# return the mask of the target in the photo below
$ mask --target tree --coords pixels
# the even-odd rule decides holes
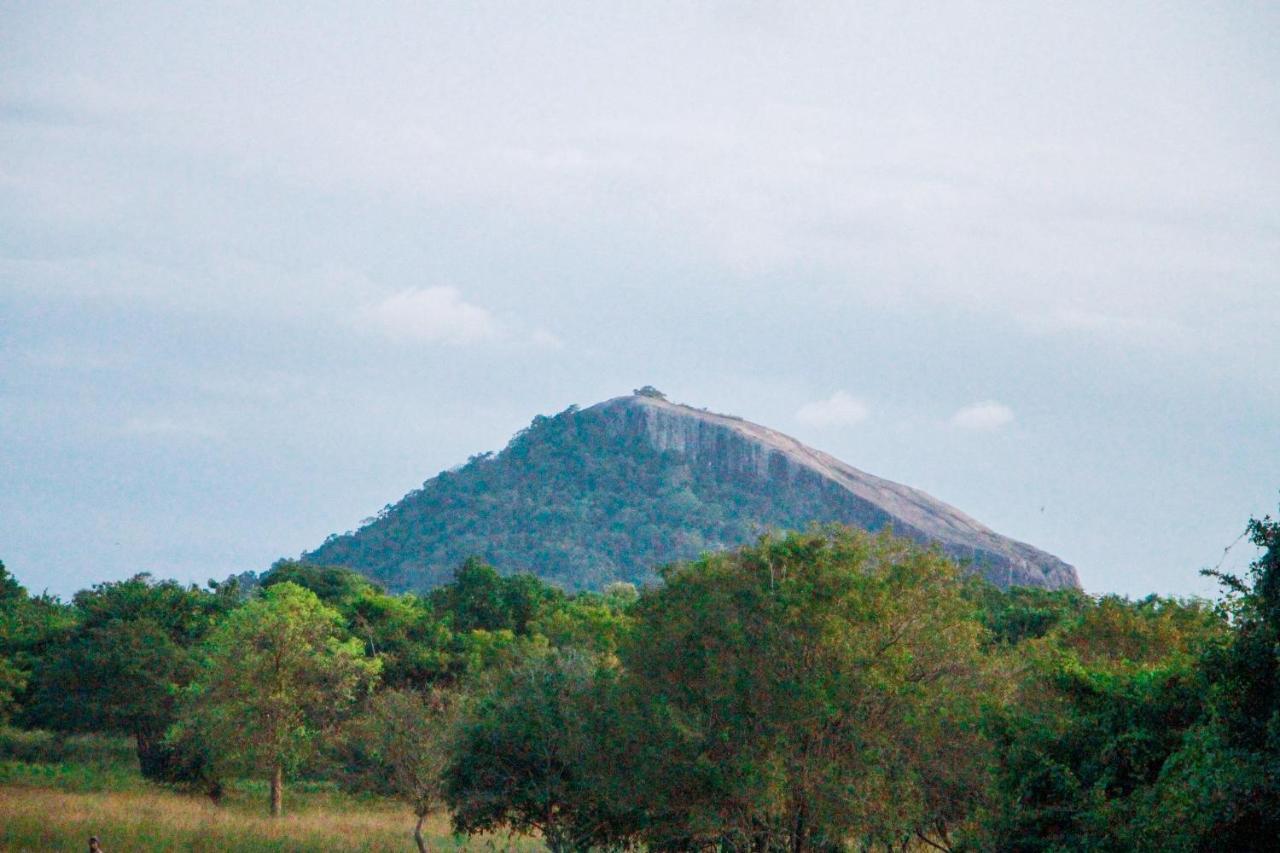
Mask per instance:
[[[545,614],[535,625],[535,632],[544,636],[556,648],[577,648],[608,656],[616,655],[631,624],[627,611],[636,598],[635,588],[629,584],[623,584],[604,594],[584,592],[572,597],[561,606]]]
[[[851,844],[901,846],[910,838],[945,848],[952,831],[970,815],[985,791],[989,749],[978,727],[981,692],[989,686],[981,650],[982,632],[955,566],[939,555],[892,537],[833,527],[776,538],[665,570],[665,586],[645,592],[635,610],[637,626],[622,652],[626,690],[639,710],[633,745],[615,758],[616,773],[634,780],[629,798],[648,818],[641,837],[653,849],[718,847],[742,850],[834,850]]]
[[[0,562],[0,722],[8,721],[13,712],[18,710],[20,699],[26,690],[32,667],[28,664],[32,630],[30,613],[32,600],[27,597],[27,590],[5,569],[4,562]]]
[[[288,581],[311,590],[325,603],[339,612],[349,633],[364,643],[368,654],[380,657],[384,661],[381,682],[384,687],[417,687],[447,679],[450,674],[450,648],[452,634],[442,618],[433,612],[427,600],[410,594],[395,596],[387,594],[379,584],[348,568],[281,560],[261,580],[264,589]]]
[[[1171,760],[1206,714],[1207,684],[1200,666],[1203,653],[1223,640],[1226,623],[1202,602],[1149,597],[1136,602],[1111,595],[1098,599],[1085,598],[1077,614],[1058,618],[1057,625],[1040,639],[1025,640],[1009,657],[1018,674],[1016,698],[991,718],[991,730],[999,748],[998,805],[992,811],[986,847],[1015,851],[1082,849],[1195,849],[1178,834],[1188,823],[1160,826],[1169,821],[1151,811],[1150,804]]]
[[[1081,590],[1069,588],[1050,590],[1033,587],[1013,587],[1005,591],[979,577],[971,577],[968,586],[968,593],[980,606],[980,617],[989,632],[988,640],[994,644],[1013,646],[1027,640],[1042,637],[1062,623],[1080,615],[1093,601]]]
[[[262,773],[270,778],[270,812],[274,817],[282,814],[284,778],[313,753],[319,738],[340,723],[355,701],[375,685],[381,661],[365,657],[359,639],[344,639],[340,614],[320,601],[314,593],[289,581],[266,588],[262,595],[232,612],[209,636],[201,675],[185,697],[184,720],[175,737],[194,732],[221,765]]]
[[[291,582],[310,590],[324,603],[339,609],[368,591],[381,590],[381,587],[356,571],[345,567],[317,565],[289,560],[281,560],[272,565],[272,569],[260,578],[260,583],[263,588],[286,582]]]
[[[497,569],[472,556],[456,569],[452,582],[433,591],[428,598],[439,615],[447,620],[453,631],[461,633],[473,630],[497,631],[507,629],[518,635],[528,634],[533,622],[546,611],[560,605],[565,595],[529,573],[520,573],[507,577],[500,576]]]
[[[505,828],[518,832],[538,832],[553,853],[590,848],[609,824],[599,816],[606,805],[593,782],[602,744],[597,726],[604,718],[596,701],[597,663],[581,651],[535,654],[523,664],[498,676],[491,688],[483,693],[462,721],[454,755],[447,770],[447,796],[456,830],[468,834]]]
[[[1224,605],[1233,627],[1230,643],[1206,656],[1206,671],[1213,688],[1212,699],[1216,725],[1204,735],[1207,748],[1187,762],[1187,791],[1202,792],[1198,813],[1212,816],[1205,826],[1204,838],[1227,850],[1272,850],[1280,834],[1280,522],[1267,517],[1249,520],[1248,539],[1262,551],[1244,578],[1212,572],[1228,590]]]
[[[350,633],[364,643],[369,654],[378,656],[383,662],[381,684],[387,688],[420,688],[450,680],[455,663],[451,649],[455,638],[445,622],[436,615],[425,600],[409,593],[393,596],[371,588],[345,603],[340,609]]]
[[[438,687],[421,692],[404,689],[386,690],[374,696],[367,711],[353,721],[347,733],[348,740],[358,745],[361,753],[359,765],[364,787],[398,797],[409,804],[416,818],[414,838],[420,853],[428,853],[422,829],[425,818],[445,805],[445,770],[449,762],[461,698]]]
[[[37,676],[33,706],[28,716],[46,727],[70,731],[117,731],[134,737],[142,773],[150,779],[169,779],[178,757],[163,742],[165,731],[174,720],[176,695],[194,676],[196,669],[194,650],[220,613],[231,605],[219,596],[171,581],[155,582],[149,575],[141,574],[124,581],[100,584],[75,594],[72,610],[76,622],[63,643],[51,647],[43,654]]]

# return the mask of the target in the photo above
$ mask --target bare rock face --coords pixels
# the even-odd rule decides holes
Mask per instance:
[[[611,581],[655,582],[660,565],[748,543],[764,530],[802,528],[814,522],[840,522],[874,531],[891,526],[895,533],[934,545],[1000,586],[1079,587],[1075,570],[1058,558],[998,534],[954,508],[920,491],[867,474],[774,430],[736,418],[669,402],[649,387],[580,411],[575,407],[552,417],[539,416],[499,453],[478,455],[465,465],[436,476],[354,532],[331,537],[303,560],[349,566],[395,590],[424,589],[446,581],[466,557],[479,556],[505,572],[528,571],[570,589],[599,588]]]
[[[661,396],[640,394],[615,398],[586,410],[582,414],[599,413],[618,431],[643,433],[657,450],[679,453],[695,465],[709,467],[729,476],[747,476],[757,481],[761,487],[824,492],[831,515],[814,521],[842,521],[874,531],[890,524],[897,534],[940,546],[946,554],[975,567],[998,586],[1027,585],[1054,589],[1080,586],[1075,567],[1028,544],[1004,537],[953,507],[921,491],[868,474],[780,432],[747,421],[667,401]]]

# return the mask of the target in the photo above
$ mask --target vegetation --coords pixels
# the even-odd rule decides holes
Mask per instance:
[[[270,777],[270,811],[273,816],[281,815],[285,772],[299,767],[319,746],[319,739],[339,723],[362,692],[367,692],[381,669],[381,660],[364,656],[360,641],[340,638],[341,618],[311,591],[289,581],[266,587],[263,594],[231,612],[209,637],[201,670],[185,693],[185,708],[175,736],[180,741],[190,736],[220,763],[239,770],[259,772]]]
[[[196,672],[196,649],[218,617],[233,604],[226,598],[186,588],[172,581],[156,583],[145,574],[121,582],[100,584],[75,596],[65,632],[58,632],[57,653],[40,656],[40,672],[26,717],[43,725],[66,732],[117,732],[134,737],[142,773],[150,778],[167,779],[181,773],[179,757],[164,743],[165,733],[174,722],[177,687],[189,683]]]
[[[640,783],[638,808],[647,816],[641,835],[652,846],[806,850],[839,848],[847,840],[895,846],[912,837],[942,840],[972,812],[990,759],[977,727],[989,676],[980,645],[981,634],[954,564],[893,538],[836,529],[775,539],[668,570],[665,583],[638,606],[636,632],[624,658],[627,685],[642,708],[649,748],[629,771]]]
[[[347,793],[332,784],[315,780],[299,784],[291,795],[289,815],[278,818],[268,816],[263,783],[251,780],[231,781],[217,805],[202,796],[181,793],[141,778],[132,739],[101,735],[68,735],[0,728],[0,851],[82,850],[89,835],[101,835],[107,851],[243,851],[280,853],[346,851],[402,851],[411,845],[407,831],[413,818],[399,801],[363,793]],[[453,834],[446,815],[430,817],[420,829],[426,845],[437,851],[482,848],[512,850],[537,849],[536,841],[490,836],[470,840]]]
[[[603,745],[595,725],[601,717],[592,706],[596,674],[593,662],[581,653],[548,653],[538,655],[497,678],[464,719],[457,750],[447,769],[447,794],[456,829],[469,834],[503,829],[539,835],[553,852],[579,850],[610,834],[609,805],[594,786],[603,774],[596,747]]]
[[[889,517],[841,489],[827,487],[815,479],[780,477],[763,489],[757,476],[734,465],[694,464],[686,454],[656,450],[643,430],[596,411],[571,407],[552,417],[538,416],[499,453],[478,455],[460,468],[442,473],[365,523],[358,531],[332,537],[303,558],[305,562],[354,568],[393,590],[425,590],[448,582],[455,567],[473,555],[513,573],[532,573],[566,590],[600,589],[618,579],[641,586],[659,581],[658,567],[753,542],[763,530],[801,529],[813,521],[839,521],[874,530],[884,527]],[[639,396],[662,397],[654,388],[641,388]]]
[[[198,589],[142,576],[81,592],[68,603],[30,595],[0,568],[0,703],[12,726],[0,730],[0,848],[48,849],[102,834],[108,849],[403,849],[412,836],[421,850],[457,847],[465,835],[554,850],[619,849],[753,851],[916,850],[1269,850],[1280,830],[1280,523],[1264,517],[1248,527],[1261,555],[1244,577],[1224,575],[1221,602],[1091,597],[1077,591],[999,590],[964,574],[943,556],[890,536],[834,527],[760,538],[755,544],[663,568],[661,585],[567,594],[529,575],[504,575],[477,558],[460,562],[451,581],[426,595],[394,594],[344,568],[283,561],[268,572]],[[290,815],[281,817],[284,780],[292,780]]]
[[[345,742],[361,745],[363,760],[356,764],[356,779],[369,789],[390,794],[406,802],[415,814],[414,839],[421,853],[428,851],[422,830],[426,820],[445,806],[445,771],[452,754],[460,700],[447,691],[436,689],[421,693],[403,688],[382,692],[374,698],[367,713],[354,721]]]

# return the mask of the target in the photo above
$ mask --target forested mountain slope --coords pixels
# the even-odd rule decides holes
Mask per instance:
[[[737,546],[772,528],[802,528],[814,522],[839,521],[874,531],[891,525],[897,533],[937,545],[999,585],[1079,586],[1074,568],[1053,556],[998,534],[950,506],[922,492],[865,473],[774,430],[736,418],[670,402],[650,389],[580,410],[574,407],[552,417],[538,416],[499,453],[481,455],[428,481],[355,532],[332,536],[303,560],[352,567],[396,590],[428,588],[443,583],[466,556],[479,556],[506,572],[527,571],[570,589],[597,588],[613,580],[653,582],[657,566],[706,551]]]

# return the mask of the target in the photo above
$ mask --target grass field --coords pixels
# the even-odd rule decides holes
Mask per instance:
[[[350,796],[323,785],[298,784],[286,792],[286,816],[275,820],[266,815],[266,786],[253,780],[231,783],[222,804],[214,805],[207,798],[175,792],[142,780],[128,740],[92,736],[60,739],[41,733],[12,732],[0,730],[0,851],[83,851],[90,835],[99,835],[106,853],[140,851],[416,851],[412,838],[413,818],[408,809],[386,798]],[[423,830],[433,850],[542,850],[533,840],[496,837],[470,840],[450,835],[446,816],[434,816]]]

